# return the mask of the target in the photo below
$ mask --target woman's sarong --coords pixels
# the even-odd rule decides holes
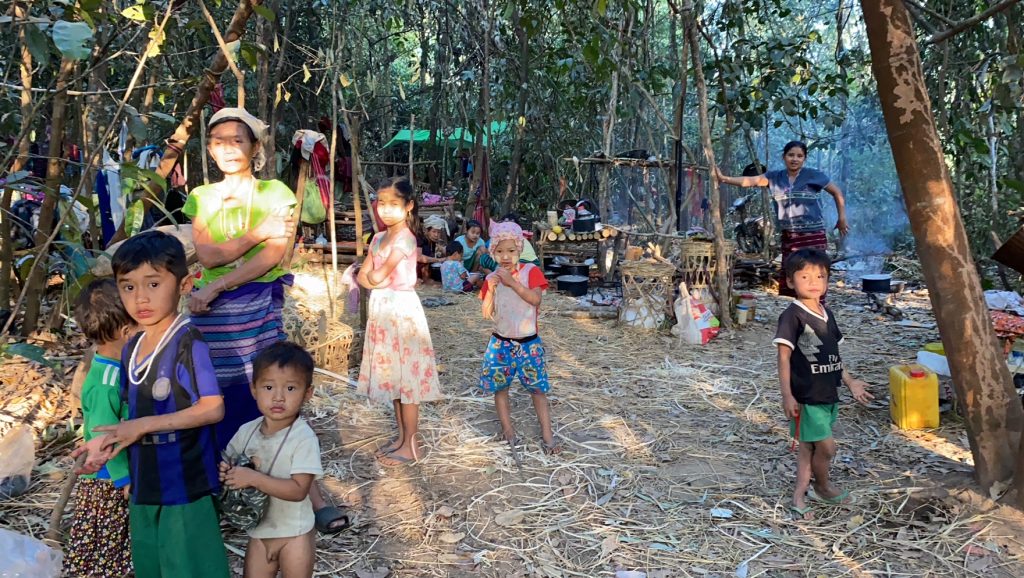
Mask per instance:
[[[284,284],[291,285],[293,276],[287,275],[272,282],[250,282],[232,290],[221,293],[210,305],[210,310],[205,314],[193,315],[191,321],[202,333],[209,346],[212,361],[224,399],[225,411],[223,420],[216,425],[218,449],[223,450],[241,425],[261,415],[250,391],[253,369],[252,361],[259,352],[276,342],[286,339],[282,318],[282,309],[284,302]]]

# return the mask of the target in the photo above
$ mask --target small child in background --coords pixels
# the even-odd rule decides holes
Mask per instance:
[[[250,540],[246,551],[244,577],[249,578],[276,576],[279,569],[285,578],[312,577],[315,558],[315,515],[308,495],[312,482],[323,474],[318,439],[310,426],[299,415],[303,404],[311,398],[314,360],[302,347],[290,342],[278,342],[263,350],[254,360],[251,390],[262,416],[241,426],[228,445],[226,452],[231,457],[247,455],[258,469],[220,463],[220,480],[227,486],[235,489],[253,487],[270,497],[268,508],[261,522],[249,532]]]
[[[471,219],[466,224],[466,234],[456,237],[455,241],[461,243],[463,250],[463,262],[466,269],[472,272],[482,271],[486,274],[492,272],[495,266],[487,251],[487,244],[481,236],[483,231],[481,223]]]
[[[76,505],[72,518],[66,554],[65,572],[69,575],[107,578],[120,577],[133,572],[129,547],[128,502],[129,471],[127,455],[121,455],[109,461],[94,474],[83,474],[78,482]],[[114,279],[93,280],[79,295],[74,308],[75,319],[79,329],[95,346],[95,355],[82,387],[83,437],[86,445],[100,434],[93,431],[95,427],[119,424],[126,411],[120,395],[121,350],[136,330],[135,323],[123,306]]]
[[[447,258],[441,265],[442,284],[443,290],[460,293],[471,292],[479,288],[482,283],[478,275],[469,273],[465,267],[462,258],[464,249],[462,244],[457,241],[451,241],[446,248]]]
[[[485,351],[479,387],[495,395],[495,406],[501,425],[503,438],[515,447],[518,441],[512,421],[508,389],[513,379],[518,378],[522,387],[530,393],[540,426],[544,450],[550,454],[558,453],[561,449],[553,437],[547,393],[550,388],[546,367],[544,345],[537,333],[537,324],[543,293],[549,286],[540,268],[530,263],[519,263],[524,241],[521,227],[513,222],[491,224],[491,254],[499,267],[487,277],[481,291],[483,317],[494,320],[495,329]]]
[[[230,573],[213,498],[219,487],[214,424],[222,419],[225,408],[206,342],[197,328],[177,312],[181,296],[190,292],[192,279],[188,271],[184,247],[175,237],[155,230],[133,235],[119,247],[112,259],[112,267],[123,307],[143,330],[126,343],[121,355],[121,394],[127,405],[127,419],[118,424],[98,427],[93,431],[107,433],[95,458],[91,452],[84,471],[94,470],[127,449],[131,475],[131,501],[129,512],[132,561],[137,578],[228,578]],[[84,453],[84,446],[71,455]]]
[[[838,387],[844,383],[849,387],[855,400],[864,405],[874,398],[866,389],[867,383],[852,377],[843,365],[839,352],[843,337],[831,310],[821,304],[820,299],[827,290],[831,261],[827,254],[817,249],[800,249],[790,255],[783,264],[788,285],[795,290],[797,298],[780,316],[776,335],[772,343],[778,347],[778,369],[785,415],[790,419],[791,436],[799,442],[797,478],[790,509],[796,518],[810,519],[812,509],[806,502],[807,492],[813,480],[814,498],[829,504],[840,504],[849,502],[849,492],[836,489],[829,479],[829,468],[837,452],[832,430],[838,414]]]

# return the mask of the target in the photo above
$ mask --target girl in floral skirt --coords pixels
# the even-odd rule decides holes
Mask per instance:
[[[362,361],[358,381],[358,391],[367,395],[371,401],[393,404],[396,415],[397,436],[377,453],[380,464],[388,468],[417,461],[420,457],[417,439],[419,403],[442,399],[435,364],[435,355],[425,315],[415,290],[417,246],[416,239],[408,224],[416,215],[415,193],[407,178],[393,178],[377,190],[377,213],[388,229],[375,235],[370,243],[369,253],[358,274],[359,285],[371,290]]]

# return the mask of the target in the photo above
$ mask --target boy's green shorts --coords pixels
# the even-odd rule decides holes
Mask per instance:
[[[152,505],[130,505],[129,520],[133,566],[136,578],[231,578],[226,553],[220,530],[218,515],[212,497],[206,496],[190,504],[166,506]]]
[[[829,438],[833,436],[832,428],[837,419],[838,411],[838,404],[832,404],[814,405],[802,404],[799,422],[799,432],[797,432],[797,420],[790,419],[790,436],[796,438],[801,442],[818,442]]]

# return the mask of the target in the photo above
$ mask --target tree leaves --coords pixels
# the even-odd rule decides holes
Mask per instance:
[[[269,8],[264,5],[253,5],[254,12],[263,18],[271,22],[276,21],[276,14]]]
[[[152,4],[136,4],[123,9],[120,14],[127,19],[139,22],[146,22],[152,20],[154,16],[154,10]]]
[[[45,34],[39,28],[36,24],[26,24],[24,28],[25,32],[25,41],[31,55],[36,63],[44,67],[48,66],[50,55],[50,46]]]
[[[83,60],[89,57],[94,41],[93,29],[86,22],[69,22],[61,20],[56,22],[53,26],[52,37],[55,44],[64,57],[75,60]]]

